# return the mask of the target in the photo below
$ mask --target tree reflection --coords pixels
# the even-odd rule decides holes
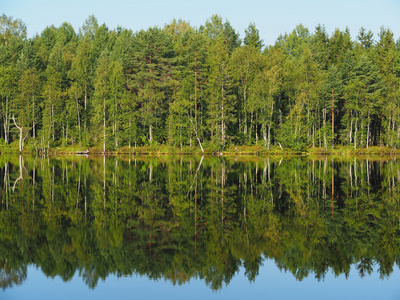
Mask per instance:
[[[17,268],[9,268],[7,265],[7,261],[5,261],[4,264],[3,268],[0,269],[0,286],[3,290],[4,291],[5,289],[13,287],[15,285],[21,285],[27,278],[27,267],[26,265],[15,267]]]
[[[192,278],[201,278],[211,289],[219,289],[228,284],[243,266],[246,278],[255,280],[265,259],[273,259],[278,267],[293,274],[296,279],[301,280],[311,275],[320,280],[330,271],[348,276],[353,265],[361,277],[376,271],[383,278],[388,277],[400,261],[400,164],[394,160],[364,160],[352,159],[340,161],[325,158],[312,160],[300,158],[284,159],[247,158],[245,162],[227,158],[184,157],[175,159],[161,158],[84,158],[76,157],[45,159],[36,159],[17,157],[1,157],[0,162],[0,206],[0,278],[3,289],[22,282],[26,277],[26,265],[34,264],[50,277],[59,276],[67,282],[77,271],[89,288],[95,288],[99,279],[104,279],[110,274],[125,276],[135,273],[153,279],[165,278],[173,284],[185,284]]]

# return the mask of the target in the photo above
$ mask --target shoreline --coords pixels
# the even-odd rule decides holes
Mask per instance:
[[[123,147],[119,149],[105,152],[101,149],[94,147],[85,149],[70,147],[64,147],[52,148],[44,153],[30,149],[20,152],[14,148],[0,150],[1,155],[21,155],[44,156],[124,156],[128,155],[147,156],[202,156],[225,157],[253,156],[262,157],[299,157],[301,156],[312,157],[400,157],[400,151],[396,149],[385,147],[374,147],[354,149],[346,146],[339,146],[332,149],[318,148],[310,148],[299,151],[291,149],[281,149],[278,147],[272,147],[268,150],[265,146],[231,146],[222,151],[214,151],[210,149],[205,149],[204,154],[200,149],[193,147],[187,147],[183,149],[163,145],[155,147],[149,146],[144,146],[133,148]]]

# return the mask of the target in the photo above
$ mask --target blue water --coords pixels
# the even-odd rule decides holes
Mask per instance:
[[[312,275],[300,282],[295,279],[292,274],[279,271],[272,260],[266,260],[254,282],[250,283],[244,275],[243,269],[233,278],[229,285],[216,292],[212,291],[202,280],[193,279],[187,284],[174,286],[169,282],[164,280],[154,281],[147,278],[138,276],[124,277],[109,276],[104,282],[100,280],[94,290],[90,289],[76,273],[70,282],[63,282],[61,278],[48,278],[38,269],[33,266],[28,266],[28,278],[19,286],[15,286],[0,292],[0,298],[5,300],[20,299],[102,299],[232,299],[327,299],[400,299],[400,270],[395,268],[389,279],[380,279],[376,272],[361,278],[355,269],[351,269],[348,279],[343,275],[336,277],[329,272],[323,281],[317,281]]]

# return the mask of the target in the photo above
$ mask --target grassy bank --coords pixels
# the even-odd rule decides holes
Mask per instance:
[[[375,146],[367,148],[359,148],[355,150],[353,147],[345,146],[339,146],[332,148],[313,148],[303,149],[300,151],[287,148],[282,148],[279,146],[273,146],[269,149],[261,145],[241,146],[230,145],[221,152],[212,147],[204,147],[204,155],[225,156],[298,156],[322,157],[323,156],[347,157],[360,156],[379,156],[384,157],[390,156],[395,157],[400,156],[400,151],[396,149],[385,147],[379,147]],[[203,155],[202,150],[197,146],[187,146],[182,148],[165,145],[152,145],[154,146],[127,147],[122,147],[117,150],[110,150],[106,151],[105,155],[128,155],[132,154],[139,155]],[[85,154],[86,150],[90,154],[104,155],[102,147],[95,147],[85,148],[77,146],[62,146],[50,148],[46,153],[42,153],[39,148],[37,151],[34,146],[28,144],[21,153],[31,155],[39,154],[60,155],[68,155]],[[0,143],[0,154],[20,154],[18,147],[18,143],[15,142],[8,145],[4,143]]]

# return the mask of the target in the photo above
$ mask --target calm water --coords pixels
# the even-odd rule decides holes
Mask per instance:
[[[0,267],[1,299],[63,299],[80,298],[107,299],[119,296],[124,298],[225,299],[261,298],[276,299],[335,299],[339,298],[368,299],[397,299],[400,295],[400,163],[394,160],[369,160],[351,159],[340,161],[329,158],[313,160],[303,158],[283,159],[246,158],[241,160],[208,157],[182,158],[92,158],[76,157],[45,159],[35,159],[24,157],[0,157]]]

